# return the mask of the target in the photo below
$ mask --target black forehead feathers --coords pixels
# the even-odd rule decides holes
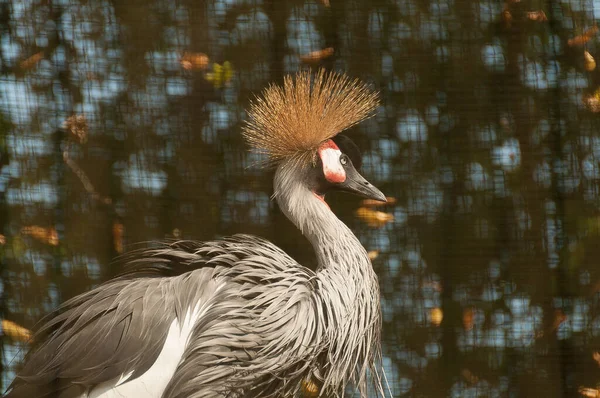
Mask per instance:
[[[361,168],[362,162],[362,156],[359,149],[353,141],[347,136],[342,134],[339,134],[332,139],[342,152],[348,156],[352,162],[353,166],[358,170]]]

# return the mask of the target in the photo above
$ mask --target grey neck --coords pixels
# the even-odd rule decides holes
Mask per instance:
[[[315,282],[317,286],[315,298],[323,304],[328,345],[327,358],[328,367],[321,369],[326,371],[323,375],[325,389],[328,385],[345,386],[350,379],[358,386],[362,396],[366,396],[366,380],[368,376],[368,367],[377,385],[381,386],[378,369],[373,364],[381,359],[380,338],[381,319],[379,285],[366,251],[348,227],[338,219],[325,203],[316,196],[303,178],[306,174],[285,165],[279,167],[274,178],[275,196],[281,209],[310,241],[317,255],[318,263]],[[376,387],[382,392],[382,387]]]
[[[367,254],[360,242],[348,227],[341,221],[335,215],[326,204],[317,197],[302,178],[302,173],[291,167],[280,166],[277,171],[274,180],[275,196],[280,208],[284,213],[310,241],[317,255],[319,269],[352,263],[357,266],[364,264],[371,268]]]

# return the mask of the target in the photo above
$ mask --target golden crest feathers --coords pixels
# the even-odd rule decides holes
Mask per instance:
[[[372,116],[378,104],[378,94],[358,79],[351,79],[346,75],[321,69],[314,76],[308,71],[300,72],[293,76],[285,76],[284,86],[271,85],[263,91],[262,96],[255,99],[251,104],[248,112],[249,119],[243,129],[243,135],[253,149],[268,156],[267,164],[275,164],[287,158],[305,165],[315,160],[316,150],[321,143],[333,137],[342,131]]]

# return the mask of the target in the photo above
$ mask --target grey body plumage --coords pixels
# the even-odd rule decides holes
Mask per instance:
[[[311,242],[319,260],[316,272],[302,266],[270,242],[253,236],[241,235],[209,242],[177,241],[131,252],[123,257],[124,271],[122,275],[63,304],[47,321],[35,337],[36,347],[28,354],[24,367],[11,387],[7,397],[51,396],[55,397],[108,396],[112,388],[145,379],[158,362],[176,329],[186,340],[174,346],[182,349],[177,363],[161,362],[173,373],[163,384],[150,378],[146,385],[155,391],[125,396],[202,397],[307,397],[306,385],[318,387],[318,396],[342,396],[347,385],[355,385],[362,397],[366,397],[368,380],[372,381],[378,394],[384,393],[377,364],[381,358],[380,339],[381,321],[378,283],[367,253],[350,229],[339,220],[322,200],[321,190],[335,184],[324,181],[322,168],[295,160],[279,162],[275,178],[275,196],[281,209]],[[378,199],[385,198],[355,171],[350,162],[343,161],[346,189]],[[323,155],[323,165],[330,159]]]

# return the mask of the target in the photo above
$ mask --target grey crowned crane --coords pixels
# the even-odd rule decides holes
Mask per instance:
[[[372,115],[378,103],[377,95],[363,83],[333,72],[320,71],[315,74],[303,72],[285,78],[284,86],[270,86],[251,105],[243,135],[254,150],[267,155],[267,163],[275,167],[274,196],[281,210],[313,245],[318,261],[316,272],[307,269],[270,242],[251,235],[238,235],[208,242],[176,241],[132,252],[123,256],[124,272],[92,290],[68,300],[44,320],[23,367],[5,395],[10,398],[55,397],[163,397],[167,398],[343,396],[346,386],[353,385],[366,398],[369,382],[383,395],[382,376],[378,364],[381,358],[380,332],[381,328],[380,293],[377,279],[365,249],[349,228],[337,218],[323,199],[330,190],[346,191],[385,202],[385,196],[357,172],[361,158],[355,145],[340,132]]]

